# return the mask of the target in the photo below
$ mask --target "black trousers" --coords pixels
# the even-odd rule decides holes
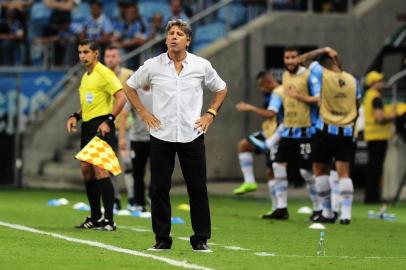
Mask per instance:
[[[171,178],[174,168],[176,153],[178,156],[181,168],[186,184],[189,197],[191,221],[194,232],[190,239],[191,243],[199,241],[205,242],[211,237],[211,226],[209,205],[206,182],[206,163],[205,154],[204,135],[203,135],[188,143],[178,143],[163,141],[151,136],[151,153],[150,157],[151,161],[151,203],[152,225],[157,242],[173,242],[170,236],[171,226],[171,208],[169,194],[171,186]]]
[[[387,148],[387,140],[378,140],[374,141],[367,141],[368,156],[368,160],[366,177],[365,186],[365,203],[375,203],[380,202],[381,198],[381,185],[380,180],[382,176],[383,170],[383,165]]]
[[[134,151],[134,156],[132,159],[132,171],[134,182],[134,196],[135,202],[137,206],[146,206],[145,193],[145,183],[144,181],[146,165],[150,154],[150,142],[131,141],[131,150]]]

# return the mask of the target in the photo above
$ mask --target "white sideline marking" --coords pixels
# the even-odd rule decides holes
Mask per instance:
[[[210,268],[194,264],[191,264],[185,261],[180,261],[176,260],[149,254],[138,251],[122,248],[94,241],[86,240],[65,236],[60,234],[43,231],[39,230],[29,227],[17,224],[13,224],[0,221],[0,226],[8,227],[9,228],[33,233],[43,235],[49,236],[67,241],[86,245],[105,249],[116,252],[128,254],[136,256],[149,258],[169,264],[175,266],[189,269],[210,270],[214,269]]]
[[[273,253],[261,252],[258,252],[254,253],[255,255],[264,257],[267,256],[277,256]]]
[[[255,252],[254,255],[262,257],[274,257],[297,258],[320,258],[353,259],[375,259],[379,260],[384,259],[397,259],[406,260],[406,257],[391,257],[369,256],[364,257],[360,256],[328,256],[306,255],[298,255],[280,254],[264,252]],[[240,247],[236,246],[225,246],[221,244],[214,243],[208,242],[208,245],[217,246],[223,246],[224,249],[239,251],[250,251],[250,249]],[[134,231],[141,232],[146,232],[151,230],[126,226],[119,226],[119,228],[129,229]],[[189,237],[177,237],[177,239],[184,241],[189,241]],[[211,268],[206,268],[193,268],[196,269],[209,269]],[[149,255],[143,253],[139,256]],[[0,220],[0,225],[3,225],[1,221]],[[159,257],[161,259],[167,259],[163,258]]]
[[[141,232],[152,232],[152,230],[148,229],[134,227],[128,226],[120,226],[122,225],[118,226],[118,228],[132,230],[132,231]]]
[[[250,249],[240,247],[236,246],[224,246],[224,248],[229,250],[244,251],[249,251]]]

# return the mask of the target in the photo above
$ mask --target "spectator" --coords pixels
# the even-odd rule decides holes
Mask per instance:
[[[167,19],[165,24],[170,21],[180,19],[184,21],[188,21],[189,19],[189,17],[185,14],[183,4],[181,0],[171,0],[170,6],[171,8],[172,15],[168,18]]]
[[[20,48],[23,40],[24,35],[24,31],[22,26],[20,22],[16,17],[17,11],[13,9],[4,8],[4,15],[0,19],[0,65],[9,65],[20,64],[21,62]]]
[[[23,30],[23,40],[22,40],[24,51],[24,64],[30,64],[30,44],[28,40],[28,31],[27,20],[29,13],[30,8],[34,2],[34,0],[4,0],[0,2],[0,11],[5,12],[5,10],[14,10],[16,19],[19,21]]]
[[[157,13],[153,15],[150,27],[149,28],[147,35],[147,39],[150,40],[156,38],[154,37],[159,37],[164,36],[165,32],[165,25],[163,25],[163,18],[162,14],[158,13]]]
[[[116,17],[112,20],[114,30],[116,31],[116,29],[121,30],[121,26],[125,24],[126,17],[126,13],[128,8],[131,4],[132,3],[131,0],[118,0],[117,2],[119,13],[118,12],[118,17]],[[113,34],[116,35],[116,33]]]
[[[71,20],[71,12],[75,5],[74,0],[43,0],[44,4],[50,9],[51,9],[51,13],[48,25],[44,28],[43,36],[50,36],[57,35],[61,28],[66,28],[66,25],[70,26]]]
[[[126,20],[124,24],[118,25],[119,28],[117,28],[113,37],[113,40],[119,48],[123,48],[126,52],[130,52],[145,43],[146,39],[146,25],[144,21],[140,15],[139,16],[138,5],[132,4],[126,9]],[[135,57],[127,64],[131,68],[136,68],[139,64],[139,57]]]
[[[74,57],[76,50],[76,44],[77,38],[72,31],[71,22],[72,24],[72,18],[71,13],[77,4],[74,0],[64,0],[60,1],[56,0],[44,0],[44,4],[51,9],[52,9],[49,24],[44,29],[42,37],[36,40],[44,45],[48,44],[48,46],[52,45],[53,56],[52,62],[54,65],[59,66],[63,65],[68,66],[74,64],[76,57]]]
[[[74,29],[74,33],[79,33],[81,39],[90,39],[95,41],[100,47],[101,58],[104,54],[104,47],[109,43],[112,36],[113,31],[113,27],[111,22],[109,18],[103,13],[103,5],[102,1],[98,0],[91,0],[90,3],[91,17],[85,20],[82,26],[78,24]]]

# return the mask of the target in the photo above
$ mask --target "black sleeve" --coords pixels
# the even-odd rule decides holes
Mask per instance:
[[[384,105],[382,99],[379,97],[377,97],[373,100],[372,105],[374,109],[383,109]]]

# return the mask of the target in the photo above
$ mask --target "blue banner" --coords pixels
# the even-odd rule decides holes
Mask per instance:
[[[60,80],[61,80],[64,74],[63,72],[19,72],[20,80],[20,88],[19,105],[20,121],[19,130],[23,131],[29,121],[35,120],[36,115],[45,109],[48,104],[50,104],[58,93],[52,93],[52,96],[49,95],[51,88]],[[16,128],[14,119],[16,114],[17,96],[17,81],[18,83],[17,73],[10,73],[8,74],[0,74],[0,133],[13,134]]]

